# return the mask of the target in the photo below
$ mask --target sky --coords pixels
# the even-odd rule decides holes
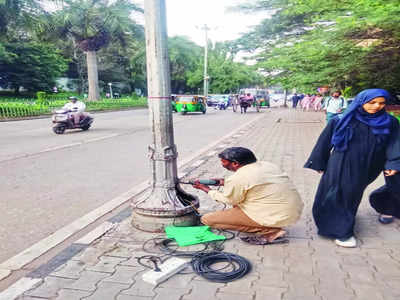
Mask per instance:
[[[189,37],[192,41],[201,46],[205,45],[205,32],[200,29],[205,23],[210,29],[208,32],[208,38],[213,42],[231,40],[238,38],[243,33],[249,31],[251,27],[259,23],[262,19],[266,17],[266,12],[260,13],[243,14],[226,11],[228,7],[244,2],[244,0],[166,0],[167,20],[167,26],[168,36],[181,35]]]

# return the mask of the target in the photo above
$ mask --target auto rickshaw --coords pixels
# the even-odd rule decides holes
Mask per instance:
[[[204,115],[206,112],[206,100],[204,96],[192,95],[176,95],[175,98],[175,105],[176,111],[182,113],[180,114],[184,115],[189,112],[202,112]]]
[[[260,108],[263,107],[270,107],[270,98],[268,92],[264,90],[257,90],[257,92],[255,96],[256,100],[257,103]],[[255,103],[254,105],[256,105]]]
[[[173,112],[177,112],[176,105],[176,96],[177,95],[173,94],[171,96],[171,104],[172,110]]]

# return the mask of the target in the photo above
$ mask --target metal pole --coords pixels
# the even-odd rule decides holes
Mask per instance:
[[[206,98],[208,95],[208,76],[207,72],[208,60],[208,31],[210,28],[205,24],[202,28],[205,32],[205,37],[204,56],[204,81],[203,85],[204,95]]]
[[[190,205],[198,206],[198,199],[182,191],[178,185],[177,168],[177,151],[174,143],[170,81],[170,74],[167,45],[167,39],[165,5],[165,0],[144,0],[145,20],[146,46],[148,101],[150,116],[150,123],[152,134],[152,144],[148,146],[152,175],[151,188],[143,197],[133,204],[132,225],[145,231],[160,232],[167,225],[175,224],[188,225],[194,225],[197,220]]]
[[[110,93],[110,98],[113,98],[112,85],[112,83],[109,83]]]

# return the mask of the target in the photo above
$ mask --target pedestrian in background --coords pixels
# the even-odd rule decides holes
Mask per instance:
[[[355,217],[365,188],[378,177],[381,171],[385,170],[385,176],[393,176],[400,168],[400,143],[399,122],[385,111],[385,102],[390,98],[390,94],[385,90],[379,89],[367,89],[358,94],[349,108],[341,117],[337,116],[331,120],[321,134],[311,154],[304,167],[315,170],[323,174],[318,187],[313,206],[312,212],[319,234],[327,237],[334,238],[337,245],[345,247],[355,247],[357,243],[354,234]]]
[[[321,94],[318,93],[315,97],[314,102],[313,100],[313,105],[314,111],[320,111],[322,107],[322,104],[321,103],[323,98]]]
[[[326,119],[327,123],[333,118],[338,115],[343,113],[344,111],[347,107],[347,101],[342,97],[341,96],[341,92],[339,91],[335,91],[332,95],[332,96],[327,98],[324,102],[323,108],[326,112]]]
[[[297,107],[298,103],[300,99],[300,97],[296,94],[298,93],[294,93],[294,95],[292,97],[292,106],[295,110]]]
[[[312,103],[312,98],[310,94],[306,94],[304,98],[301,100],[301,104],[303,111],[308,111]]]

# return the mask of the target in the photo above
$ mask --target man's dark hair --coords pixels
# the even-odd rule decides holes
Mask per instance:
[[[337,90],[333,92],[333,94],[338,93],[340,97],[342,94],[343,93],[339,90]]]
[[[242,147],[229,147],[231,148],[227,148],[220,153],[219,152],[218,157],[232,162],[236,162],[242,165],[246,165],[257,161],[257,159],[252,151],[246,148]]]

